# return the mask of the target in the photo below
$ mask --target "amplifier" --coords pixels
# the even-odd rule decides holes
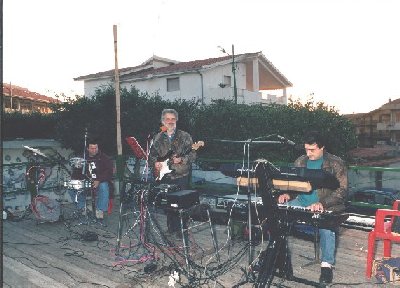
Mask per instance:
[[[180,190],[182,191],[171,192],[167,194],[167,205],[169,208],[180,209],[186,209],[194,206],[195,205],[199,204],[199,195],[198,191],[194,190]]]
[[[148,203],[155,205],[155,207],[162,208],[166,208],[167,202],[167,194],[174,192],[178,190],[178,186],[176,185],[162,184],[161,185],[154,187],[149,191],[148,198]]]

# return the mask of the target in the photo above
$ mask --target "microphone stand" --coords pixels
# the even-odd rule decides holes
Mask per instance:
[[[152,147],[154,143],[154,135],[149,142],[148,140],[146,143],[146,153],[145,170],[144,168],[143,173],[145,173],[145,180],[146,184],[148,182],[149,172],[150,171],[149,162],[150,150]],[[150,134],[149,136],[151,136]]]
[[[147,184],[148,181],[148,174],[149,168],[148,161],[151,145],[152,147],[153,139],[149,146],[149,141],[146,142],[146,150],[145,152],[137,141],[135,137],[128,137],[125,139],[133,151],[137,161],[138,161],[140,167],[140,160],[144,158],[146,162],[145,167],[142,173],[146,173],[146,177],[144,179]],[[140,197],[140,205],[139,209],[140,213],[137,220],[133,223],[129,230],[133,230],[137,223],[140,223],[140,242],[147,250],[147,246],[145,244],[145,240],[143,235],[145,230],[145,219],[146,207],[144,207],[144,191],[140,190],[143,193]],[[121,256],[120,250],[122,237],[124,209],[125,204],[123,199],[120,199],[119,220],[118,224],[117,241],[115,252],[115,256]],[[127,193],[125,184],[124,186],[124,196],[126,192]],[[132,201],[134,202],[135,198],[133,197]],[[140,178],[139,182],[143,180]],[[126,212],[125,215],[129,215]]]
[[[87,129],[85,129],[84,142],[83,158],[84,160],[82,167],[82,175],[85,175],[86,169],[86,154],[87,138],[88,134],[87,133]]]
[[[82,169],[81,173],[84,177],[82,178],[86,179],[87,175],[86,174],[86,164],[87,162],[86,157],[86,153],[87,141],[88,135],[87,128],[85,128],[84,143],[83,158],[84,160],[82,164]],[[77,225],[85,224],[89,224],[89,216],[86,198],[86,191],[84,191],[85,199],[85,212],[87,223],[80,223]],[[93,189],[90,184],[91,195],[92,201],[92,213],[95,213],[95,207],[94,202],[95,204]],[[78,202],[78,193],[77,191],[75,198],[76,202]],[[86,187],[83,187],[83,189],[86,189]]]
[[[228,140],[215,140],[220,142],[237,143],[244,143],[244,157],[247,157],[247,194],[248,216],[247,222],[248,228],[248,234],[249,232],[248,241],[249,249],[248,262],[250,266],[253,260],[252,238],[252,234],[251,203],[251,199],[250,176],[250,144],[281,144],[283,141],[269,141],[263,140],[261,141],[258,139],[269,138],[277,134],[271,134],[273,135],[264,136],[246,140],[242,141]],[[248,280],[245,281],[248,282]]]

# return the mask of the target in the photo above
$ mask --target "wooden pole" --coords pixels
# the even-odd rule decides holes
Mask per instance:
[[[12,100],[13,96],[13,91],[11,81],[10,84],[10,100],[11,108],[10,106],[11,110],[9,111],[12,111],[13,107],[13,98]]]
[[[115,64],[115,83],[116,103],[116,116],[117,142],[117,149],[118,155],[122,155],[121,133],[120,112],[120,90],[119,75],[118,66],[117,45],[117,25],[113,25],[114,44]]]
[[[117,25],[113,25],[114,46],[115,62],[115,82],[116,104],[116,113],[117,145],[117,152],[118,154],[116,163],[117,169],[117,175],[120,180],[122,179],[123,171],[123,164],[121,136],[120,110],[120,91],[119,72],[118,67],[117,44]]]

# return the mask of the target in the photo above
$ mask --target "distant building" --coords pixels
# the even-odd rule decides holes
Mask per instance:
[[[8,112],[19,111],[23,113],[27,113],[35,111],[42,113],[49,113],[52,111],[49,107],[49,103],[55,103],[59,102],[59,100],[34,92],[30,91],[26,88],[21,87],[9,84],[3,83],[3,94],[2,92],[3,111]]]
[[[400,144],[400,98],[395,100],[388,99],[390,100],[379,108],[367,113],[362,113],[343,115],[346,117],[355,125],[358,138],[361,147],[371,147],[377,144],[389,144],[396,145]]]
[[[293,86],[288,80],[261,52],[235,55],[234,59],[235,75],[232,71],[232,56],[228,56],[185,62],[181,62],[154,56],[137,66],[119,69],[120,87],[130,89],[133,85],[142,92],[147,92],[151,95],[157,93],[165,100],[197,100],[204,104],[210,104],[212,100],[225,99],[234,99],[234,83],[236,79],[237,103],[242,104],[267,104],[272,103],[287,104],[286,88]],[[74,78],[75,81],[84,81],[84,91],[86,97],[92,97],[97,89],[114,83],[114,69]],[[270,90],[281,90],[279,95],[262,95],[262,91]]]

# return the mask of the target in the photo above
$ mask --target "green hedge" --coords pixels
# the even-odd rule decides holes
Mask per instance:
[[[56,119],[57,119],[56,115],[52,114],[43,114],[36,112],[25,114],[18,112],[14,112],[10,113],[3,113],[2,135],[3,139],[7,140],[19,138],[29,139],[38,138],[54,138],[57,123]]]
[[[159,131],[161,111],[165,108],[175,108],[179,113],[178,127],[190,133],[195,141],[203,140],[207,143],[199,152],[199,157],[225,159],[241,159],[244,152],[243,143],[226,143],[218,140],[244,140],[257,138],[261,140],[277,140],[276,133],[298,143],[302,143],[302,136],[304,132],[310,129],[322,131],[328,140],[327,148],[330,152],[346,158],[347,151],[357,146],[357,141],[353,126],[349,120],[342,116],[333,108],[321,103],[314,103],[310,101],[303,105],[299,101],[291,102],[287,105],[271,105],[267,106],[235,104],[231,101],[219,100],[210,105],[203,106],[194,101],[164,101],[157,95],[149,95],[133,88],[129,90],[121,88],[121,130],[124,155],[133,154],[124,139],[128,136],[135,136],[144,149],[149,135]],[[113,87],[109,86],[97,90],[94,97],[89,99],[84,97],[52,106],[54,113],[50,115],[32,114],[6,114],[4,136],[8,138],[22,137],[27,138],[54,138],[60,141],[63,145],[76,151],[81,151],[83,146],[85,130],[102,140],[102,149],[110,155],[116,155],[116,131],[115,94]],[[250,149],[251,159],[266,158],[272,161],[292,162],[302,151],[298,151],[281,144],[251,144]]]

